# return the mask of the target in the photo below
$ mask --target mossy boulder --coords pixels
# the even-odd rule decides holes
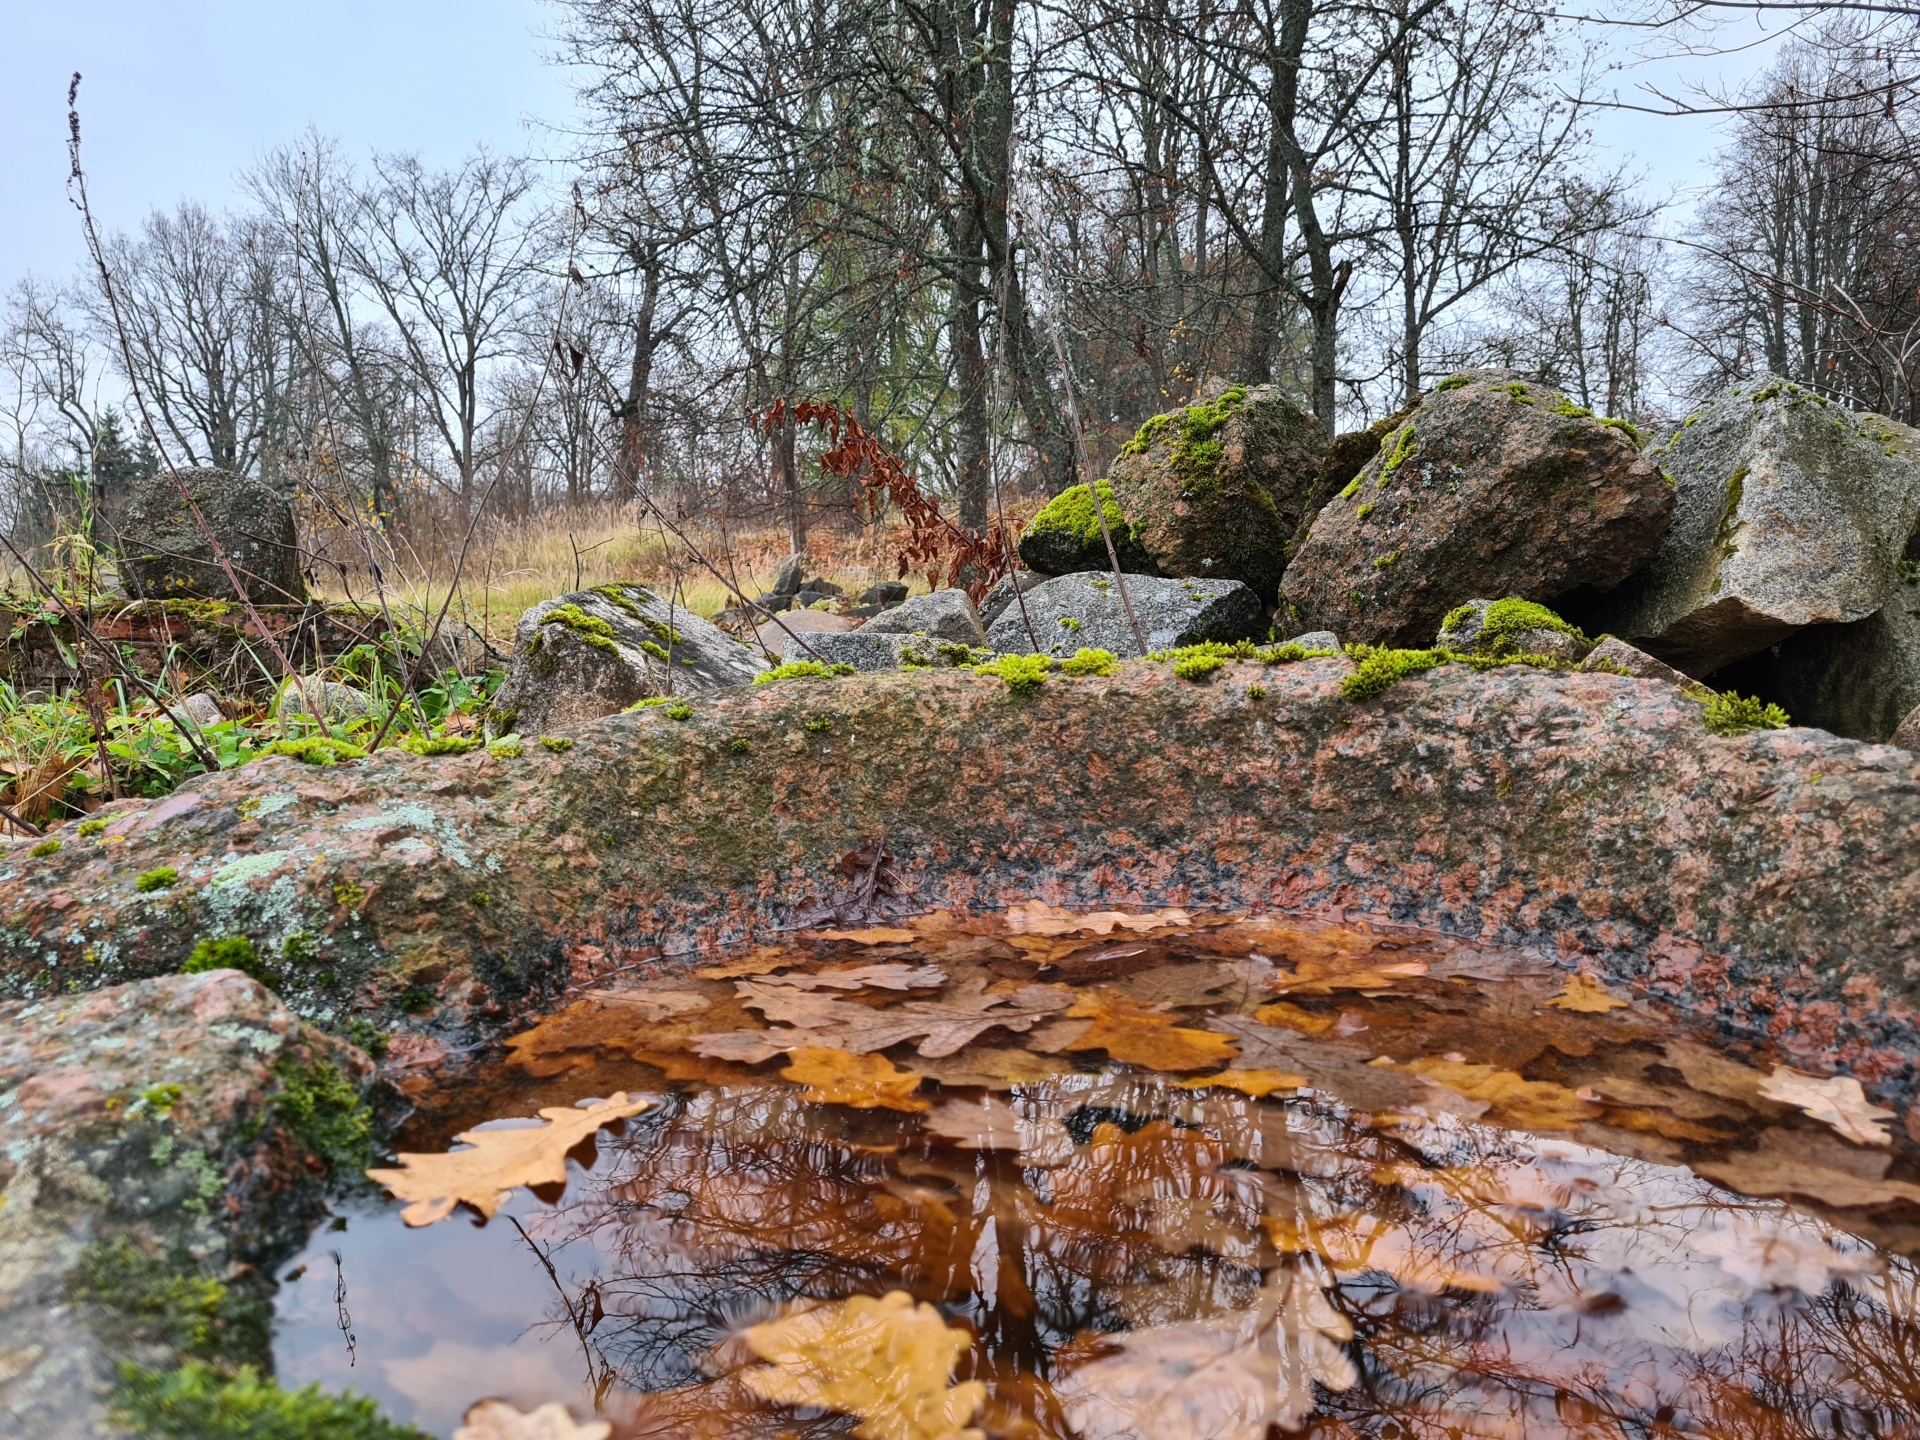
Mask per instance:
[[[747,683],[768,666],[751,647],[644,585],[614,584],[559,596],[530,608],[518,622],[510,671],[490,709],[489,727],[493,734],[516,732],[532,735],[569,729],[659,695],[696,695]]]
[[[1283,588],[1290,622],[1331,629],[1349,643],[1401,646],[1427,644],[1448,612],[1476,597],[1499,596],[1546,602],[1573,591],[1598,592],[1617,586],[1654,554],[1673,515],[1674,491],[1628,430],[1596,418],[1558,393],[1499,372],[1477,372],[1444,381],[1399,428],[1385,436],[1374,457],[1320,512],[1287,571]]]
[[[1687,421],[1652,457],[1678,486],[1674,523],[1644,571],[1596,604],[1584,623],[1619,635],[1670,664],[1699,677],[1774,645],[1806,627],[1848,625],[1867,620],[1894,599],[1920,509],[1920,433],[1882,416],[1858,413],[1778,377],[1763,375],[1731,388]],[[1845,721],[1848,733],[1871,729],[1883,738],[1900,716],[1898,700],[1890,699],[1871,722]],[[1861,658],[1855,643],[1832,647],[1841,686]],[[1808,656],[1811,670],[1824,668],[1818,655]],[[1814,676],[1805,686],[1816,689],[1827,683]]]
[[[1101,478],[1092,486],[1076,484],[1052,498],[1027,524],[1017,545],[1020,558],[1030,571],[1043,576],[1056,576],[1111,568],[1112,563],[1094,506],[1094,496],[1097,492],[1121,570],[1128,572],[1154,574],[1157,568],[1138,543],[1132,527],[1113,498],[1111,479]]]
[[[1324,463],[1327,440],[1314,418],[1274,386],[1234,387],[1197,403],[1150,419],[1115,459],[1111,474],[1112,496],[1132,528],[1132,539],[1160,572],[1170,577],[1242,581],[1266,604],[1272,604],[1288,560],[1289,547]]]
[[[306,600],[291,497],[260,480],[217,469],[180,470],[178,484],[166,469],[137,483],[123,510],[118,538],[121,581],[132,598],[157,600],[203,598],[230,600],[238,598],[219,560],[224,554],[248,599],[260,604],[297,604]]]

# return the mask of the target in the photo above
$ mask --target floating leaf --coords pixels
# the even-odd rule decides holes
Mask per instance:
[[[851,991],[866,988],[899,991],[941,988],[949,978],[947,972],[936,967],[898,962],[878,962],[859,965],[765,976],[754,983],[763,987],[787,987],[802,990],[830,989]]]
[[[1074,1148],[1071,1134],[1057,1117],[1017,1109],[990,1094],[978,1099],[948,1098],[933,1109],[926,1122],[927,1130],[964,1149],[1017,1152],[1023,1164],[1037,1166],[1057,1165],[1071,1156]]]
[[[858,1417],[854,1432],[864,1440],[984,1440],[984,1432],[967,1427],[985,1397],[986,1387],[978,1381],[950,1384],[955,1363],[971,1348],[969,1332],[948,1326],[932,1304],[916,1304],[908,1294],[896,1290],[879,1299],[862,1296],[801,1311],[745,1330],[739,1338],[768,1365],[742,1370],[737,1378],[759,1397],[778,1404],[831,1410]]]
[[[1232,1036],[1241,1049],[1238,1061],[1243,1067],[1302,1072],[1314,1088],[1330,1093],[1347,1105],[1365,1111],[1395,1111],[1411,1105],[1421,1082],[1394,1068],[1377,1068],[1366,1063],[1366,1054],[1352,1046],[1329,1042],[1306,1043],[1296,1035],[1264,1025],[1252,1017],[1241,1015],[1214,1015],[1206,1021],[1209,1028]]]
[[[1404,1068],[1471,1099],[1488,1102],[1500,1118],[1516,1126],[1538,1129],[1574,1129],[1599,1116],[1599,1107],[1565,1087],[1549,1082],[1528,1081],[1515,1072],[1440,1058],[1424,1058],[1407,1062]]]
[[[1579,1013],[1606,1013],[1614,1009],[1628,1007],[1630,1002],[1611,994],[1595,981],[1585,975],[1576,973],[1567,978],[1560,993],[1545,1003],[1552,1007]]]
[[[1216,1087],[1233,1089],[1257,1099],[1282,1089],[1294,1089],[1306,1084],[1306,1076],[1268,1069],[1228,1069],[1212,1075],[1193,1078],[1179,1082],[1180,1087],[1186,1089],[1200,1089]]]
[[[1809,1117],[1830,1125],[1841,1136],[1860,1145],[1887,1146],[1892,1142],[1885,1122],[1895,1118],[1895,1112],[1874,1106],[1867,1099],[1859,1079],[1849,1076],[1814,1077],[1779,1065],[1759,1086],[1759,1093],[1766,1098],[1798,1107]]]
[[[1878,1257],[1864,1247],[1842,1251],[1834,1246],[1817,1222],[1787,1213],[1759,1215],[1739,1210],[1711,1214],[1704,1229],[1695,1232],[1691,1242],[1696,1251],[1714,1258],[1727,1274],[1754,1290],[1794,1289],[1814,1298],[1824,1294],[1834,1279],[1879,1271]]]
[[[1336,1024],[1337,1016],[1316,1014],[1286,1001],[1279,1001],[1262,1006],[1254,1012],[1254,1018],[1264,1024],[1290,1029],[1306,1035],[1319,1035]]]
[[[522,1412],[507,1402],[499,1399],[485,1399],[470,1407],[464,1415],[462,1426],[453,1432],[453,1440],[606,1440],[613,1429],[607,1421],[575,1422],[565,1407],[557,1402],[542,1405],[530,1412]]]
[[[400,1154],[401,1169],[370,1169],[365,1173],[400,1199],[411,1202],[400,1216],[408,1226],[424,1226],[446,1217],[462,1201],[489,1219],[516,1187],[560,1183],[566,1179],[565,1156],[569,1150],[603,1126],[640,1113],[652,1103],[620,1093],[586,1108],[548,1107],[539,1111],[544,1127],[468,1131],[455,1136],[455,1140],[472,1148],[438,1154]]]
[[[1421,977],[1429,973],[1428,961],[1416,956],[1403,956],[1396,952],[1370,953],[1360,956],[1337,956],[1331,959],[1305,958],[1297,960],[1291,974],[1279,974],[1272,987],[1281,994],[1326,995],[1343,990],[1373,992],[1388,990],[1404,979]]]
[[[924,1078],[913,1072],[900,1070],[882,1056],[857,1054],[834,1048],[803,1046],[789,1051],[789,1063],[780,1073],[786,1078],[807,1087],[805,1098],[811,1101],[846,1105],[855,1108],[883,1108],[906,1111],[927,1111],[930,1103],[914,1095]]]
[[[1238,1054],[1234,1042],[1218,1032],[1177,1027],[1172,1016],[1143,1007],[1124,996],[1105,990],[1081,996],[1066,1013],[1068,1018],[1088,1018],[1093,1022],[1080,1036],[1063,1047],[1074,1050],[1104,1049],[1113,1060],[1163,1071],[1183,1071],[1201,1069],[1231,1061]]]
[[[1009,993],[988,993],[983,979],[960,985],[946,1000],[905,1002],[882,1009],[819,995],[771,988],[758,981],[736,982],[744,1004],[793,1027],[692,1037],[697,1053],[753,1063],[801,1045],[822,1046],[869,1053],[914,1039],[921,1053],[931,1058],[953,1055],[982,1034],[997,1027],[1018,1032],[1028,1030],[1046,1016],[1060,1012],[1072,1004],[1072,993],[1056,987],[1026,986]]]
[[[913,930],[891,927],[871,927],[862,929],[840,930],[825,930],[812,932],[810,938],[872,946],[914,942],[920,938],[919,933]]]
[[[1341,1343],[1353,1337],[1351,1325],[1330,1302],[1318,1277],[1301,1268],[1273,1272],[1252,1309],[1134,1331],[1110,1338],[1118,1352],[1076,1367],[1056,1378],[1055,1389],[1079,1440],[1263,1440],[1270,1428],[1297,1429],[1314,1408],[1314,1383],[1338,1392],[1351,1388],[1359,1378]]]

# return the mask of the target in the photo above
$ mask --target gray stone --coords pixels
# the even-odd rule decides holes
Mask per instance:
[[[1920,706],[1917,706],[1907,714],[1896,728],[1888,743],[1912,753],[1920,753]]]
[[[1574,668],[1583,672],[1621,673],[1636,678],[1656,680],[1677,686],[1692,693],[1706,691],[1708,687],[1650,655],[1613,636],[1607,636],[1600,640]]]
[[[845,593],[844,588],[834,582],[814,576],[804,581],[801,591],[810,591],[817,595],[832,598],[841,598]]]
[[[774,594],[795,595],[802,587],[805,575],[806,559],[804,555],[794,554],[788,556],[778,568],[771,589]]]
[[[1450,611],[1434,641],[1439,648],[1498,656],[1542,656],[1572,664],[1583,658],[1590,646],[1569,631],[1544,625],[1517,629],[1509,627],[1490,634],[1487,628],[1486,614],[1496,602],[1475,598]]]
[[[792,603],[795,609],[808,609],[824,604],[830,605],[838,591],[832,593],[814,588],[816,582],[809,581],[805,587],[794,595]]]
[[[1005,575],[992,586],[978,607],[983,627],[989,627],[1011,608],[1015,608],[1017,596],[1026,593],[1045,581],[1049,576],[1033,570],[1018,570]]]
[[[518,622],[509,674],[490,707],[489,726],[493,733],[541,734],[562,731],[623,710],[642,699],[664,694],[700,694],[750,682],[768,666],[748,645],[647,587],[626,583],[569,593],[530,608]]]
[[[1797,632],[1773,648],[1766,677],[1759,687],[1786,709],[1796,724],[1815,726],[1856,740],[1887,741],[1920,699],[1920,585],[1896,581],[1891,599],[1873,616],[1849,624],[1816,626]]]
[[[316,708],[325,720],[335,723],[366,717],[371,711],[371,699],[365,691],[352,685],[306,676],[296,684],[292,679],[283,682],[276,704],[276,714],[285,717],[310,716]]]
[[[1647,567],[1600,601],[1586,621],[1589,629],[1606,629],[1696,677],[1765,649],[1804,627],[1862,622],[1889,602],[1897,584],[1896,567],[1920,514],[1920,474],[1914,430],[1876,415],[1855,413],[1788,382],[1764,375],[1726,392],[1692,418],[1654,457],[1678,485],[1673,525]]]
[[[932,638],[977,646],[986,644],[986,635],[980,614],[966,591],[957,588],[936,591],[913,598],[869,621],[865,630],[887,633],[922,634]]]
[[[829,665],[847,664],[862,672],[873,672],[905,668],[910,665],[929,666],[953,662],[953,657],[943,657],[940,653],[943,647],[951,651],[954,644],[929,637],[891,632],[876,632],[870,626],[843,633],[808,634],[805,647],[796,639],[789,640],[782,654],[782,663],[813,661]]]
[[[261,604],[296,604],[306,600],[291,498],[261,481],[217,469],[183,469],[178,476],[207,527],[203,530],[168,471],[137,481],[121,515],[119,545],[121,581],[134,599],[236,598],[217,557],[224,553],[249,600]]]
[[[1239,581],[1160,578],[1136,575],[1125,577],[1126,594],[1151,652],[1206,641],[1230,641],[1255,638],[1266,626],[1265,610],[1252,590]],[[1105,649],[1125,659],[1140,655],[1112,574],[1089,572],[1050,579],[1025,593],[1025,611],[1045,653],[1066,658],[1081,648]],[[990,647],[999,652],[1034,653],[1019,606],[1002,614],[988,629]]]
[[[908,598],[909,587],[904,581],[890,580],[875,583],[862,592],[860,599],[862,605],[889,606],[901,604]]]
[[[1339,637],[1332,631],[1319,630],[1301,633],[1284,643],[1310,650],[1338,650],[1342,648]]]
[[[207,691],[198,691],[187,696],[179,703],[196,725],[203,727],[222,723],[226,717],[216,696]]]
[[[796,610],[788,610],[777,619],[762,620],[755,628],[755,638],[765,655],[776,656],[781,654],[791,635],[800,634],[810,637],[815,634],[847,632],[856,628],[856,620],[826,611]]]
[[[780,613],[792,608],[794,601],[793,594],[782,594],[769,592],[756,597],[754,603],[758,610],[770,613]]]

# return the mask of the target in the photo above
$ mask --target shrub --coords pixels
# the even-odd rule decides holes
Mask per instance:
[[[1764,703],[1757,697],[1744,697],[1731,692],[1714,695],[1705,705],[1703,717],[1706,728],[1714,734],[1730,738],[1761,730],[1786,728],[1791,722],[1786,712],[1778,704]]]

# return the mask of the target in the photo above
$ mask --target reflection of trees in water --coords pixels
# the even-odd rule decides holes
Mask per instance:
[[[1262,1279],[1291,1249],[1323,1252],[1340,1280],[1336,1301],[1355,1323],[1360,1385],[1325,1405],[1358,1433],[1418,1437],[1704,1434],[1738,1440],[1815,1436],[1920,1437],[1920,1338],[1914,1265],[1882,1259],[1833,1227],[1774,1202],[1743,1200],[1672,1168],[1451,1120],[1381,1131],[1350,1126],[1335,1108],[1174,1089],[1156,1077],[1071,1076],[1017,1093],[1009,1103],[1032,1125],[1063,1121],[1076,1144],[1060,1164],[1024,1168],[1009,1155],[951,1150],[911,1133],[890,1146],[841,1137],[839,1112],[799,1103],[787,1089],[709,1091],[667,1104],[603,1148],[592,1182],[533,1227],[542,1246],[589,1243],[602,1261],[586,1341],[623,1386],[648,1390],[695,1381],[714,1346],[790,1301],[906,1289],[974,1325],[981,1373],[1046,1372],[1050,1350],[1081,1332],[1150,1327],[1249,1307]],[[588,1312],[571,1300],[551,1307],[555,1324]]]

